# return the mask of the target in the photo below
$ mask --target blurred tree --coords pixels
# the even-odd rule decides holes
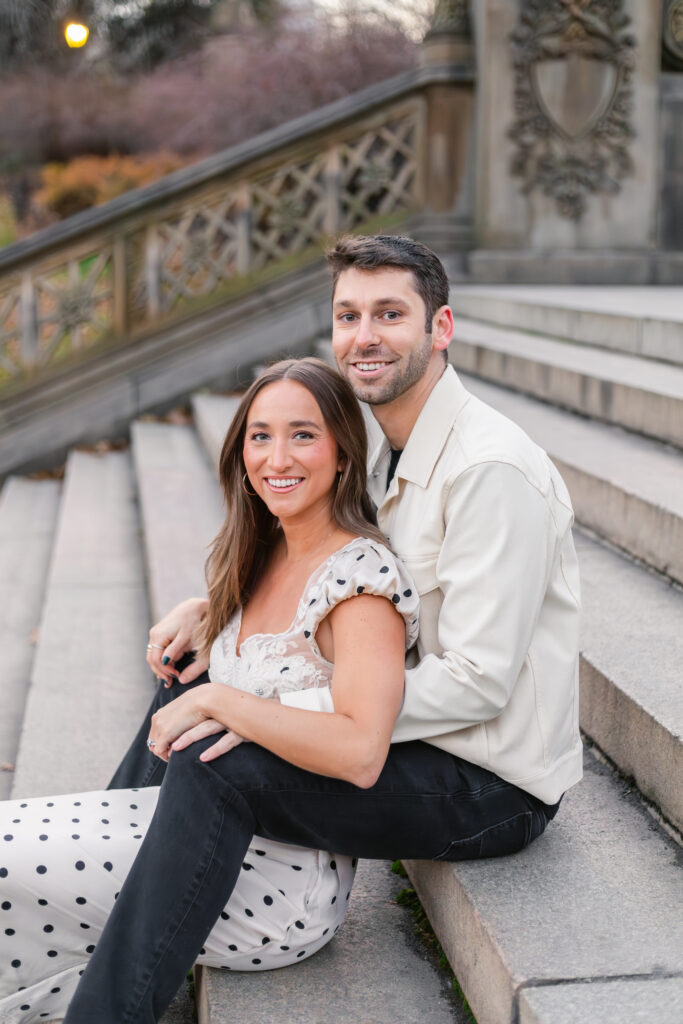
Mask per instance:
[[[281,0],[0,0],[0,72],[12,71],[36,62],[58,69],[72,68],[95,60],[121,72],[147,71],[164,61],[176,58],[194,50],[217,29],[224,31],[238,25],[246,15],[258,24],[267,24],[273,21],[281,6]],[[74,56],[65,55],[63,29],[68,20],[83,20],[90,28],[91,40],[76,65]]]

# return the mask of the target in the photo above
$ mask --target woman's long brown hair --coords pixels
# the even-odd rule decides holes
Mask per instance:
[[[226,507],[226,519],[213,544],[206,565],[209,606],[197,638],[201,653],[208,654],[213,643],[237,608],[246,604],[265,568],[281,533],[278,522],[258,496],[248,493],[243,484],[244,473],[243,448],[249,410],[256,395],[267,385],[278,381],[289,380],[302,384],[316,399],[327,427],[334,437],[345,461],[332,504],[332,518],[341,529],[355,535],[369,537],[383,543],[387,543],[376,523],[375,511],[366,489],[367,473],[367,436],[360,406],[348,382],[326,363],[314,358],[282,360],[264,371],[245,393],[228,431],[220,457],[219,474]]]

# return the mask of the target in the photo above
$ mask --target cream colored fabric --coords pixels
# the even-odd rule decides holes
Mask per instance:
[[[378,507],[378,523],[415,582],[420,598],[420,627],[416,653],[408,658],[404,704],[394,731],[393,742],[421,739],[484,767],[548,803],[555,803],[563,792],[582,777],[582,748],[578,725],[578,638],[580,609],[578,567],[571,532],[573,516],[567,488],[546,454],[516,425],[470,394],[448,366],[423,408],[399,462],[389,490],[385,491],[390,449],[384,436],[371,447],[368,488]],[[330,695],[317,691],[318,708],[332,711]]]

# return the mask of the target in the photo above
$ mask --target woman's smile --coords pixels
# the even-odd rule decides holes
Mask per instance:
[[[267,484],[270,488],[279,492],[290,492],[299,486],[303,481],[303,477],[288,477],[284,478],[266,477],[265,479]]]

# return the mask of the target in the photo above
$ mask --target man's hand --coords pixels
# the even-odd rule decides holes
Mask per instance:
[[[193,639],[196,631],[206,614],[208,601],[204,598],[191,598],[179,604],[149,630],[149,639],[150,647],[147,652],[147,663],[159,679],[163,679],[166,686],[170,686],[173,678],[177,678],[182,683],[188,683],[196,679],[208,666],[208,658],[200,658],[191,663],[178,677],[174,672],[174,663],[186,653],[194,649]]]
[[[223,733],[219,740],[200,755],[200,760],[207,762],[215,759],[245,741],[241,736],[231,730],[227,730],[223,724],[213,719],[207,719],[182,734],[171,746],[172,751],[183,749],[193,743],[208,736]]]

